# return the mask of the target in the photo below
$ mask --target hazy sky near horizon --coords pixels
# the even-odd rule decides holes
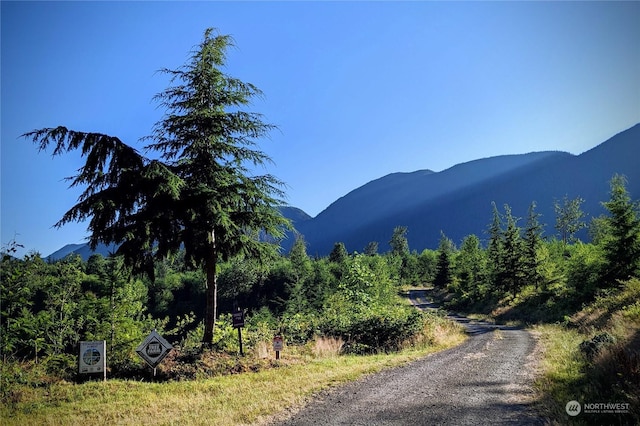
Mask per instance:
[[[53,158],[19,135],[35,129],[63,125],[75,130],[107,133],[137,147],[163,113],[151,98],[168,86],[167,78],[156,70],[182,66],[208,26],[233,36],[237,47],[228,52],[227,73],[258,86],[265,94],[250,107],[279,128],[258,146],[275,161],[268,171],[287,183],[288,203],[314,216],[349,191],[386,174],[427,169],[440,171],[459,163],[497,155],[556,150],[580,154],[640,121],[640,2],[13,2],[1,1],[1,245],[14,239],[26,247],[21,254],[34,250],[47,255],[68,243],[83,243],[86,224],[69,224],[58,230],[52,227],[77,200],[80,190],[69,190],[65,179],[83,164],[78,154]]]

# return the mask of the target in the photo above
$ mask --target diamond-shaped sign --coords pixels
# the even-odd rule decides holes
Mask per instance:
[[[173,347],[154,329],[149,335],[136,349],[136,351],[140,357],[144,359],[152,368],[156,368],[159,363],[163,360]]]

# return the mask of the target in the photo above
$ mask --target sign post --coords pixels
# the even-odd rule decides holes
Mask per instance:
[[[106,341],[102,340],[102,341],[80,341],[79,368],[79,374],[99,373],[103,373],[103,380],[106,381]]]
[[[243,356],[243,352],[242,339],[241,330],[244,325],[244,312],[238,307],[235,312],[232,313],[232,323],[234,328],[237,328],[238,332],[239,347],[240,351],[240,355]]]
[[[157,365],[163,360],[173,347],[154,329],[140,345],[136,349],[137,354],[146,361],[148,365],[153,368],[154,377],[155,377]]]
[[[276,354],[276,360],[279,360],[280,356],[280,351],[283,350],[283,337],[280,335],[276,335],[273,339],[273,348]]]

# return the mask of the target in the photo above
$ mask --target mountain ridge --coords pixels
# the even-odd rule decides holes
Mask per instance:
[[[640,184],[640,175],[636,159],[640,157],[640,123],[630,128],[615,135],[597,146],[578,155],[554,151],[506,156],[491,157],[461,164],[430,175],[432,179],[446,179],[448,174],[453,174],[470,165],[488,166],[497,159],[517,159],[522,162],[519,166],[494,174],[487,179],[480,179],[441,193],[436,197],[404,204],[374,218],[353,218],[353,211],[342,209],[350,196],[357,193],[357,189],[341,198],[341,204],[333,203],[323,213],[325,218],[340,218],[332,223],[326,219],[320,220],[320,215],[301,225],[298,230],[307,240],[309,253],[326,256],[336,242],[343,242],[349,251],[362,251],[369,241],[377,241],[381,251],[388,249],[388,242],[395,226],[407,226],[410,248],[419,250],[437,247],[441,230],[457,244],[467,235],[476,233],[482,240],[486,228],[491,218],[491,202],[495,202],[502,212],[504,204],[509,204],[516,216],[524,217],[531,202],[537,202],[537,212],[542,214],[547,224],[547,234],[552,233],[555,214],[553,207],[554,201],[562,199],[565,195],[570,198],[581,197],[585,199],[582,209],[592,217],[605,212],[600,202],[608,200],[609,181],[614,174],[625,174],[629,181],[628,191],[636,198]],[[377,203],[383,203],[390,195],[379,193]],[[417,193],[417,189],[403,188],[402,190]],[[358,200],[362,216],[363,200]],[[586,238],[586,231],[579,236]]]
[[[636,200],[640,191],[640,170],[635,159],[640,158],[640,123],[615,135],[583,153],[576,155],[561,151],[544,151],[496,156],[460,163],[439,172],[427,169],[392,173],[370,181],[339,198],[314,217],[293,206],[281,207],[282,214],[293,222],[297,233],[304,236],[310,255],[326,256],[337,242],[343,242],[349,251],[361,251],[371,241],[378,241],[381,252],[388,249],[388,242],[396,226],[407,226],[410,249],[436,248],[442,231],[457,244],[467,235],[476,233],[482,240],[491,217],[491,203],[495,202],[502,212],[504,204],[509,204],[515,216],[524,217],[531,202],[536,202],[548,235],[552,231],[555,218],[553,202],[566,196],[570,198],[580,197],[585,200],[581,209],[590,215],[587,220],[604,212],[601,202],[608,200],[609,181],[614,174],[624,174],[628,179],[628,190]],[[295,239],[293,234],[281,244],[286,252]],[[78,248],[74,251],[64,250],[68,245],[52,254],[83,251],[85,257],[87,248]],[[584,231],[580,237],[587,237]]]

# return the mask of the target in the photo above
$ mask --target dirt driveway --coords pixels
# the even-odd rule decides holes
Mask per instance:
[[[420,360],[375,374],[318,395],[313,401],[290,418],[277,423],[288,425],[490,425],[498,424],[529,425],[541,425],[545,423],[530,407],[535,398],[531,386],[533,377],[535,341],[527,331],[514,327],[501,326],[469,320],[463,317],[450,315],[466,327],[469,337],[463,344],[451,349],[428,356]],[[425,299],[425,293],[416,291],[411,294],[412,301],[419,309],[430,309],[435,307]]]

